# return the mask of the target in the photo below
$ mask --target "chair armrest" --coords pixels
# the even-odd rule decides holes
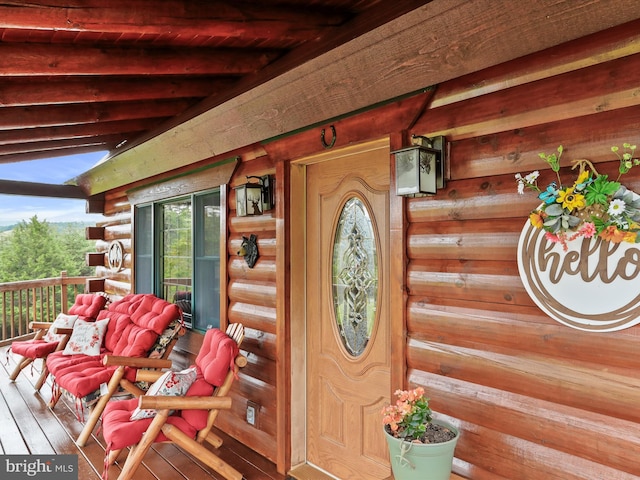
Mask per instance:
[[[73,328],[64,328],[56,327],[53,333],[59,334],[70,335],[73,333]]]
[[[103,364],[106,366],[125,366],[139,368],[154,368],[158,369],[169,368],[172,366],[171,360],[159,359],[155,359],[144,357],[133,357],[109,355],[105,355],[103,359]]]
[[[143,369],[137,369],[136,374],[135,382],[144,382],[153,383],[161,377],[166,371],[156,369],[152,370]]]
[[[154,409],[158,410],[167,409],[185,410],[192,409],[202,410],[217,409],[230,409],[232,404],[232,397],[198,396],[158,396],[144,395],[139,398],[139,406],[143,409]]]
[[[53,322],[43,322],[33,321],[29,323],[29,329],[34,330],[46,330],[48,329],[52,326]]]

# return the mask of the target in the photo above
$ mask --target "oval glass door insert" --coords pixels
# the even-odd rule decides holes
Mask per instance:
[[[375,236],[371,217],[365,204],[358,197],[352,197],[347,200],[337,221],[333,248],[332,275],[332,287],[336,322],[344,347],[350,355],[357,357],[363,353],[369,341],[376,319],[378,291],[378,262]]]

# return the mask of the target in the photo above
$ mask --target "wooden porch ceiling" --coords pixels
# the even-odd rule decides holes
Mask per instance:
[[[109,160],[77,178],[83,196],[91,196],[134,181],[317,124],[402,95],[640,18],[640,4],[635,0],[541,0],[534,2],[513,2],[506,0],[271,0],[252,1],[178,0],[36,0],[2,2],[0,6],[0,163],[16,162],[93,151],[109,150]],[[37,185],[11,185],[0,182],[0,194],[16,189],[27,194],[43,194]],[[69,196],[68,189],[56,193]]]
[[[8,1],[0,3],[0,164],[104,150],[113,152],[142,138],[150,138],[168,123],[193,109],[206,98],[209,104],[220,103],[263,82],[271,76],[307,60],[420,5],[427,0],[263,0],[259,1],[173,0],[35,0],[31,1]],[[29,192],[37,186],[25,184],[0,184],[0,193]],[[68,189],[58,193],[68,195]]]

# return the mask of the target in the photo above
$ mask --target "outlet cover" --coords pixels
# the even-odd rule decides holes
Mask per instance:
[[[257,418],[258,406],[254,403],[250,401],[248,403],[247,401],[246,419],[247,423],[254,426],[257,424]]]

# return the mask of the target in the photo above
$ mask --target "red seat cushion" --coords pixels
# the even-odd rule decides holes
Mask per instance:
[[[55,351],[59,343],[60,342],[47,342],[41,339],[36,340],[14,341],[11,346],[11,351],[24,357],[36,359],[37,358],[43,358]]]
[[[99,389],[102,383],[107,383],[116,367],[106,367],[101,363],[105,354],[133,357],[142,357],[146,356],[159,336],[173,319],[179,318],[179,311],[177,306],[150,294],[129,294],[98,313],[98,320],[109,318],[101,356],[91,357],[84,355],[62,355],[56,352],[50,355],[47,364],[58,386],[77,397],[81,398]],[[135,368],[126,368],[125,378],[131,381],[135,381]]]
[[[75,299],[74,305],[69,308],[68,315],[77,315],[81,318],[87,320],[92,320],[96,318],[105,305],[107,300],[106,296],[99,294],[78,294]],[[14,341],[11,346],[11,351],[24,357],[29,358],[44,358],[55,351],[59,345],[59,341],[47,341],[40,339],[38,340]]]
[[[103,435],[109,450],[118,450],[138,443],[154,418],[148,418],[139,420],[131,421],[129,419],[132,413],[138,405],[138,398],[128,400],[109,402],[104,410],[102,423]],[[194,439],[197,431],[180,417],[174,415],[167,419],[167,424],[173,424],[190,437]],[[160,442],[168,440],[161,431],[154,441]]]
[[[158,336],[165,330],[169,323],[180,316],[179,310],[177,306],[150,294],[132,294],[124,297],[120,302],[112,304],[107,311],[99,313],[101,318],[110,318],[104,342],[105,348],[115,355],[137,357],[145,356],[154,344]]]

